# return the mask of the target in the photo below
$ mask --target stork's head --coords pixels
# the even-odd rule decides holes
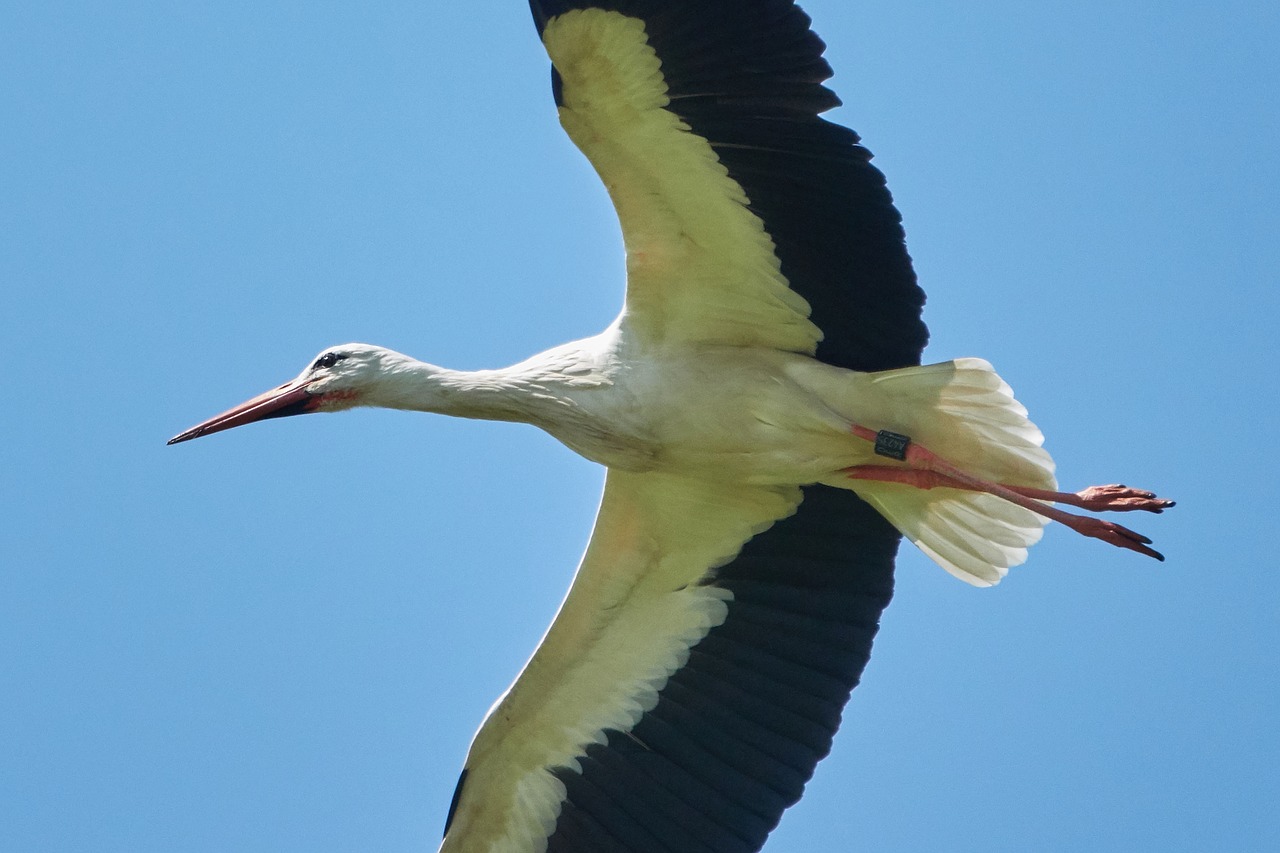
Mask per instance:
[[[297,377],[274,389],[257,396],[174,437],[168,443],[173,444],[260,420],[321,411],[336,411],[366,404],[380,381],[408,359],[398,353],[366,344],[352,343],[326,349],[316,356]]]

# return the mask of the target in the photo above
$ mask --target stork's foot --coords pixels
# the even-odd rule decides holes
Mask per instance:
[[[1135,511],[1139,510],[1160,513],[1165,509],[1175,506],[1175,501],[1159,498],[1152,492],[1128,487],[1120,484],[1093,486],[1076,493],[1079,502],[1072,504],[1091,511]]]
[[[1165,556],[1149,547],[1151,539],[1116,523],[1091,517],[1063,514],[1066,516],[1056,519],[1077,532],[1090,537],[1099,539],[1115,546],[1138,552],[1163,562]]]

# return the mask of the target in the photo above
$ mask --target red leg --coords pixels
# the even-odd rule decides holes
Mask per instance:
[[[1093,511],[1123,511],[1144,510],[1157,513],[1176,505],[1174,501],[1158,498],[1152,492],[1130,488],[1122,485],[1094,486],[1076,493],[1054,491],[1029,487],[1003,484],[1006,489],[1031,499],[1065,504]],[[945,487],[974,490],[974,486],[931,470],[864,465],[845,470],[850,478],[902,483],[922,489]]]
[[[1119,485],[1088,488],[1078,493],[1068,493],[995,483],[967,474],[925,448],[909,442],[903,449],[902,460],[909,467],[875,466],[857,466],[844,471],[850,478],[902,483],[924,489],[943,487],[985,492],[1002,498],[1065,525],[1079,533],[1162,560],[1163,556],[1149,547],[1150,539],[1115,523],[1070,513],[1048,505],[1042,501],[1054,501],[1096,511],[1109,509],[1121,511],[1142,509],[1154,512],[1173,506],[1173,502],[1158,498],[1152,493]],[[852,433],[875,442],[878,433],[855,424]]]
[[[973,487],[937,472],[910,468],[866,465],[861,465],[842,470],[851,479],[860,479],[905,484],[924,490],[940,487],[946,487],[973,491]]]

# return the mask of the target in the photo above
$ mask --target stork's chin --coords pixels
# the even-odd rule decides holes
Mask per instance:
[[[293,380],[277,388],[255,397],[205,421],[170,439],[167,444],[171,445],[242,425],[262,420],[314,412],[318,409],[323,397],[308,389],[310,380]]]

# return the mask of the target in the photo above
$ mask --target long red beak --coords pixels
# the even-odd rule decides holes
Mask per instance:
[[[306,391],[310,380],[295,379],[277,388],[255,397],[231,409],[205,421],[170,439],[166,444],[171,445],[242,425],[266,419],[307,413],[315,410],[321,398]]]

